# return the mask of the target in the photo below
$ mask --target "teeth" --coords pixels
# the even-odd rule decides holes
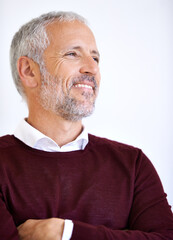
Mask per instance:
[[[90,89],[92,89],[92,87],[88,85],[84,84],[76,84],[75,87],[82,87]]]

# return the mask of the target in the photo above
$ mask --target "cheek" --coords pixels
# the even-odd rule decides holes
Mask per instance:
[[[97,86],[99,87],[100,85],[101,77],[100,72],[99,72],[96,77]]]
[[[63,79],[63,87],[67,88],[68,89],[72,82],[72,79],[79,76],[80,72],[79,71],[80,68],[79,68],[78,64],[74,64],[74,62],[64,61],[59,68],[59,70],[57,74],[59,76]]]
[[[54,67],[53,75],[61,79],[63,79],[64,84],[70,84],[72,78],[78,76],[79,72],[79,68],[78,64],[74,64],[74,62],[71,62],[65,59],[64,61],[64,59],[62,60],[57,61],[55,66]]]

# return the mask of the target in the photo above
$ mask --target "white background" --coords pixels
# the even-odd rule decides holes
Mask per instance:
[[[9,48],[12,37],[21,25],[28,21],[32,18],[53,10],[75,11],[88,19],[97,39],[98,47],[101,54],[101,61],[100,65],[102,76],[102,80],[99,97],[97,101],[95,113],[90,117],[83,121],[91,133],[129,144],[141,148],[150,159],[156,168],[162,181],[165,191],[168,195],[169,204],[173,206],[173,193],[172,188],[173,180],[173,176],[172,172],[173,168],[173,125],[173,85],[172,81],[173,71],[173,0],[88,0],[84,1],[78,0],[50,0],[46,1],[40,0],[32,0],[28,1],[22,0],[0,0],[0,28],[1,32],[0,43],[0,51],[1,55],[0,62],[1,83],[0,92],[0,135],[12,133],[19,121],[23,118],[27,116],[27,109],[14,87],[10,71],[9,62]]]

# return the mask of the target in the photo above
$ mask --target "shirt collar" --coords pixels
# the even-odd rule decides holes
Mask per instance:
[[[83,150],[86,146],[88,143],[88,132],[87,132],[85,127],[83,127],[83,130],[81,134],[73,141],[64,145],[60,148],[57,143],[53,140],[36,129],[30,125],[27,121],[23,119],[19,124],[16,129],[14,133],[14,136],[23,142],[27,145],[33,148],[45,151],[54,152],[66,152],[79,150]]]

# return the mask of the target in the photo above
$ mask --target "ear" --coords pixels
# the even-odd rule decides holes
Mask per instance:
[[[17,64],[18,73],[24,86],[25,87],[30,88],[34,88],[38,86],[39,75],[38,68],[38,64],[36,63],[31,59],[25,56],[23,56],[19,58]]]

